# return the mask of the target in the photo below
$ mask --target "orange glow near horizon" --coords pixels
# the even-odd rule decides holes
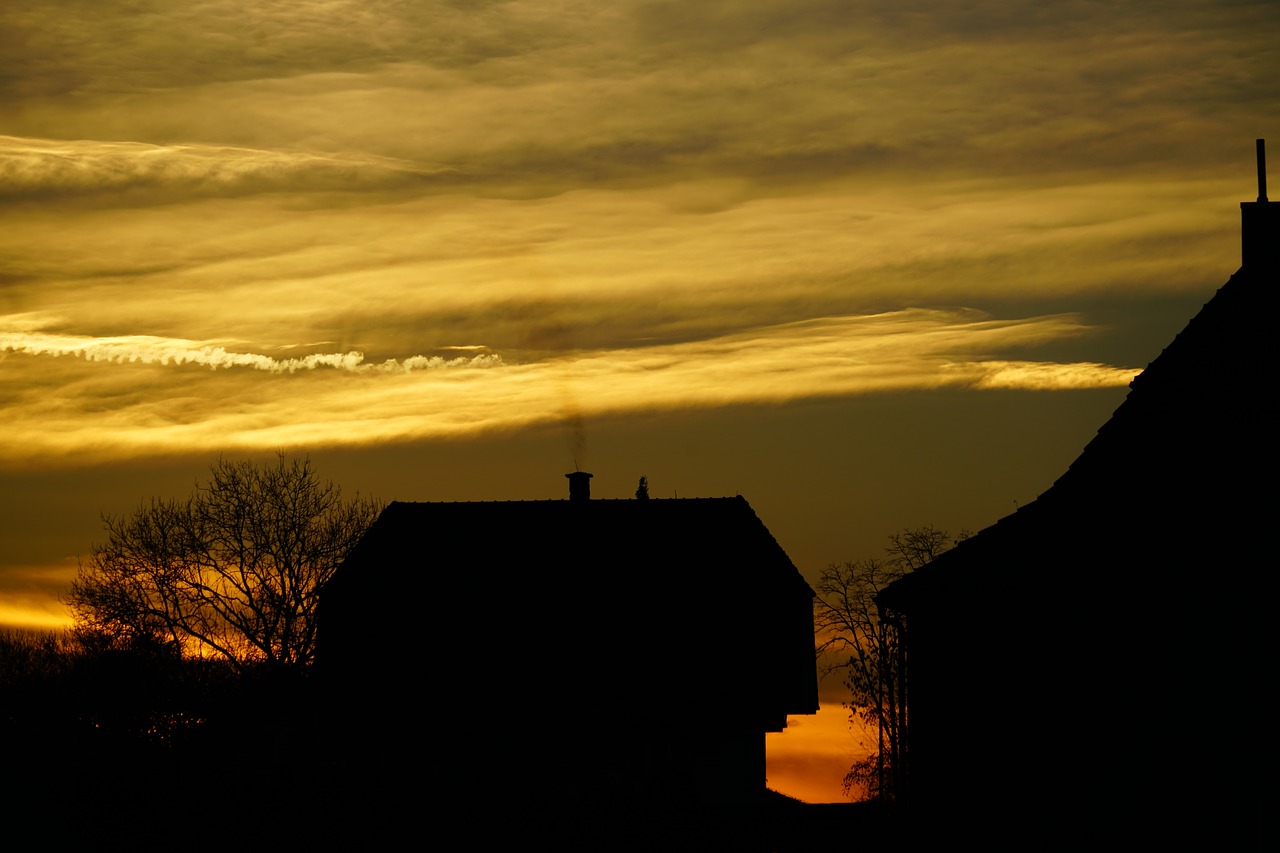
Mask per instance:
[[[787,728],[783,732],[766,734],[767,782],[769,788],[808,803],[837,803],[851,801],[841,791],[841,781],[852,763],[868,754],[869,735],[850,728],[847,711],[837,702],[824,702],[816,715],[789,716]]]

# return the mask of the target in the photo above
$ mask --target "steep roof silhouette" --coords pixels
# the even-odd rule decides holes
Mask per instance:
[[[1275,462],[1270,439],[1278,408],[1269,361],[1273,358],[1277,293],[1275,275],[1239,270],[1149,366],[1132,381],[1127,397],[1064,474],[1039,497],[892,586],[881,600],[894,607],[931,583],[948,587],[975,580],[952,573],[952,566],[972,565],[1023,536],[1035,536],[1047,517],[1062,513],[1100,515],[1105,511],[1125,514],[1137,534],[1167,531],[1168,520],[1204,511],[1219,516],[1223,507],[1230,513],[1257,501],[1255,476]],[[1007,565],[1011,571],[1022,571],[1020,562]],[[983,562],[984,570],[997,571],[996,566]]]
[[[1261,567],[1275,562],[1268,533],[1274,524],[1277,402],[1272,370],[1277,302],[1280,205],[1265,201],[1265,178],[1260,176],[1259,202],[1242,204],[1243,265],[1132,384],[1124,401],[1065,473],[1038,498],[885,590],[878,603],[904,619],[907,652],[911,791],[923,809],[1009,831],[1020,819],[1042,826],[1071,826],[1084,836],[1106,824],[1112,833],[1151,843],[1161,837],[1192,844],[1251,843],[1257,827],[1262,655]],[[996,799],[1003,803],[999,819],[983,811]]]

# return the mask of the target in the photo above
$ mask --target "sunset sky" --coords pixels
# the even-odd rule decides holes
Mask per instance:
[[[1255,199],[1254,138],[1269,137],[1280,153],[1280,12],[1273,1],[949,2],[942,0],[614,0],[413,1],[39,0],[0,8],[0,625],[59,626],[68,619],[57,598],[101,531],[100,514],[129,511],[145,496],[185,496],[219,456],[267,458],[278,449],[309,454],[322,476],[382,501],[564,498],[566,470],[592,471],[594,497],[629,497],[644,474],[655,497],[743,495],[808,578],[830,562],[879,553],[887,533],[908,526],[981,529],[1049,487],[1125,395],[1126,386],[1239,265],[1239,202]],[[822,685],[826,714],[771,737],[770,784],[812,799],[840,799],[836,779],[855,748],[843,727],[838,683]]]

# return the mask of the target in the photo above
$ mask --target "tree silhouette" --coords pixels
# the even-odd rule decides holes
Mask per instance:
[[[342,500],[340,488],[318,479],[308,459],[290,459],[281,453],[273,466],[220,460],[211,467],[211,478],[186,500],[150,499],[129,516],[103,517],[108,539],[93,547],[88,561],[82,564],[67,599],[78,631],[123,646],[160,642],[193,654],[220,656],[240,667],[255,663],[306,665],[315,656],[317,594],[378,514],[381,506],[368,499]]]
[[[840,671],[851,698],[844,705],[849,711],[851,725],[859,719],[876,731],[876,747],[865,759],[855,762],[843,779],[845,794],[861,788],[868,799],[893,801],[905,782],[907,739],[902,650],[898,627],[891,616],[881,612],[874,598],[885,586],[936,558],[968,534],[953,538],[946,531],[927,526],[891,534],[885,556],[829,565],[816,586],[815,627],[821,641],[817,649],[826,656],[825,673]]]

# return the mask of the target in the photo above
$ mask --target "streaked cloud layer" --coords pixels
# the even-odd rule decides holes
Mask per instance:
[[[29,453],[63,455],[90,447],[94,453],[180,452],[194,446],[245,449],[449,437],[472,431],[516,428],[592,414],[736,404],[777,403],[805,397],[911,390],[949,386],[1051,389],[1127,385],[1136,371],[1096,365],[977,360],[983,351],[1031,346],[1081,332],[1080,324],[1069,316],[998,322],[964,312],[913,309],[872,316],[827,318],[678,343],[571,354],[513,364],[490,353],[449,358],[418,355],[369,364],[360,352],[322,353],[283,358],[228,350],[224,345],[141,336],[104,338],[5,331],[0,317],[0,350],[12,353],[10,368],[33,379],[9,401],[9,440]],[[86,420],[77,400],[47,397],[50,384],[75,388],[80,401],[93,400],[94,418]],[[129,387],[181,386],[182,394],[164,395],[121,393]],[[258,373],[285,374],[270,381],[270,393],[258,396]],[[218,377],[198,368],[226,369],[228,375]],[[62,355],[84,360],[45,363]]]
[[[940,0],[438,0],[300,0],[284,4],[229,0],[48,0],[0,5],[0,455],[0,474],[12,477],[259,450],[421,446],[446,440],[495,441],[548,425],[657,412],[664,417],[939,392],[986,400],[1013,391],[1044,400],[1123,387],[1168,338],[1155,314],[1208,295],[1239,264],[1238,202],[1253,198],[1253,138],[1280,138],[1280,20],[1272,0],[951,3]],[[57,609],[49,594],[86,542],[58,544],[51,520],[38,546],[19,522],[0,530],[0,620],[46,624]],[[782,506],[815,517],[820,502],[872,503],[873,482],[867,494],[803,493]],[[0,517],[32,517],[34,499],[7,489]],[[836,447],[844,439],[830,428],[804,436],[808,445]],[[904,482],[927,482],[924,470],[898,472]],[[40,519],[68,512],[51,498]]]
[[[153,202],[172,197],[230,196],[287,191],[364,190],[404,185],[431,174],[430,170],[410,162],[381,157],[273,151],[210,145],[155,145],[133,142],[31,139],[0,136],[0,190],[6,199],[20,200],[26,197],[52,199],[62,195],[103,196],[102,204],[128,203],[132,193],[150,189]]]
[[[292,373],[320,368],[329,368],[356,373],[378,372],[395,373],[444,367],[485,366],[500,363],[500,357],[485,355],[452,358],[414,356],[401,361],[389,359],[379,364],[366,364],[363,353],[315,353],[299,357],[276,358],[260,354],[228,351],[225,346],[212,343],[142,336],[103,338],[15,331],[0,334],[0,349],[29,355],[76,356],[92,362],[135,363],[150,365],[199,365],[211,368],[246,368],[274,373]],[[14,326],[20,326],[25,318],[15,318]]]

